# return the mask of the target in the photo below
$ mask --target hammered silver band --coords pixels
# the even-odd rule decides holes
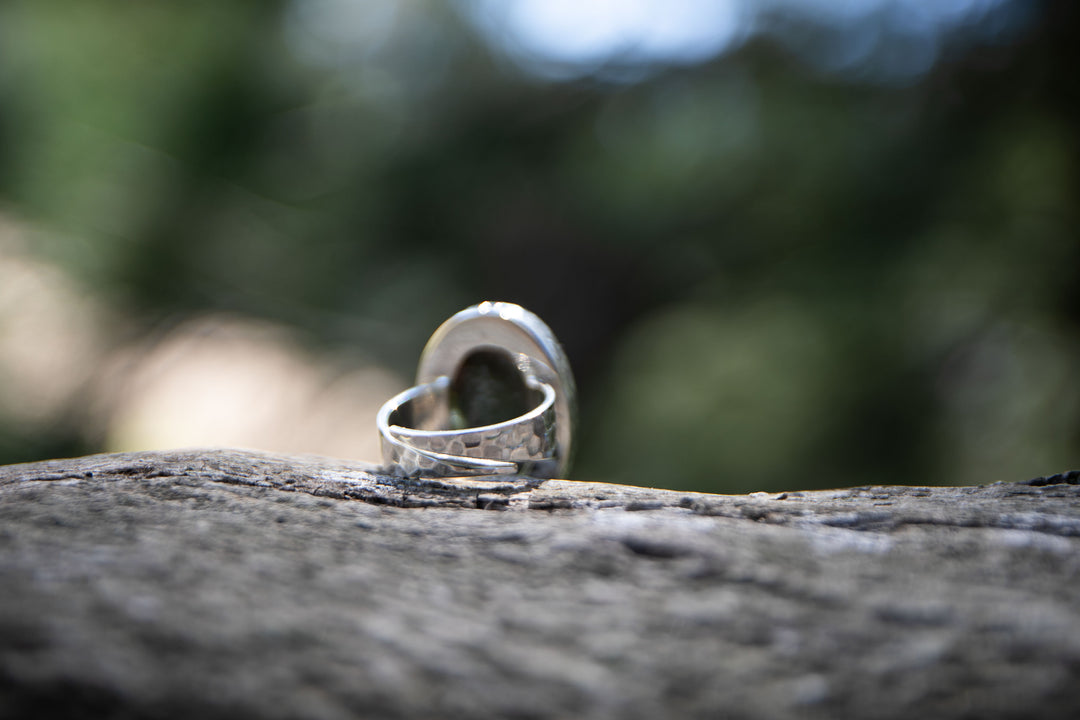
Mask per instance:
[[[576,409],[574,383],[566,356],[549,328],[537,316],[510,302],[484,302],[455,314],[435,331],[421,355],[416,385],[386,401],[376,417],[383,458],[389,472],[401,476],[476,476],[517,474],[543,478],[565,476],[569,466]],[[473,361],[494,351],[500,356],[523,394],[513,407],[521,415],[491,424],[462,427],[467,421],[452,400],[486,397],[486,392],[475,393],[454,385],[454,378]],[[477,419],[498,420],[498,416],[471,415]]]
[[[389,400],[379,412],[377,420],[385,460],[398,472],[407,476],[426,474],[438,476],[464,476],[517,474],[549,476],[554,473],[555,390],[549,385],[533,380],[527,382],[540,398],[539,404],[526,414],[503,423],[459,430],[425,430],[416,428],[439,424],[435,416],[444,412],[448,404],[449,378],[442,377],[431,383],[411,388]]]

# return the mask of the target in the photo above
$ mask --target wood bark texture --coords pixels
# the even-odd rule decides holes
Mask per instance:
[[[832,491],[722,496],[558,480],[403,480],[355,463],[224,449],[97,456],[0,467],[0,717],[219,718],[935,718],[1080,717],[1080,492],[1076,473],[979,488],[867,487]]]

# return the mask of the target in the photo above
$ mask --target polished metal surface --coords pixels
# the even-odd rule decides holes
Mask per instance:
[[[570,466],[576,409],[575,387],[566,356],[550,329],[535,315],[513,303],[485,302],[457,313],[441,325],[432,336],[421,355],[416,386],[390,399],[379,412],[377,420],[385,460],[397,474],[434,476],[524,474],[542,478],[565,476]],[[461,428],[452,427],[451,380],[472,354],[493,349],[507,354],[531,391],[534,406],[519,417],[489,425]]]

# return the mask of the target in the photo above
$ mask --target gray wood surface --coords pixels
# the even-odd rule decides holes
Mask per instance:
[[[0,467],[0,717],[516,718],[915,718],[1080,717],[1080,489],[1073,474],[1022,483],[959,488],[869,487],[835,491],[721,496],[566,481],[403,481],[342,461],[209,450],[100,456]]]

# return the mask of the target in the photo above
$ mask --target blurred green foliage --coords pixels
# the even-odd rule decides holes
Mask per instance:
[[[635,80],[540,81],[502,58],[452,4],[398,2],[393,17],[349,45],[309,36],[299,1],[153,3],[41,0],[0,6],[0,202],[36,228],[34,248],[147,330],[190,313],[229,309],[302,327],[317,348],[348,348],[409,373],[430,330],[459,308],[487,298],[518,301],[547,320],[568,348],[582,395],[578,477],[720,492],[880,483],[972,483],[1045,474],[1080,464],[1080,252],[1077,193],[1080,152],[1073,4],[1042,3],[1029,26],[1000,42],[950,44],[929,74],[899,84],[827,75],[763,38],[702,64],[658,69]],[[0,462],[93,447],[69,426],[33,429],[33,445],[0,426]]]

